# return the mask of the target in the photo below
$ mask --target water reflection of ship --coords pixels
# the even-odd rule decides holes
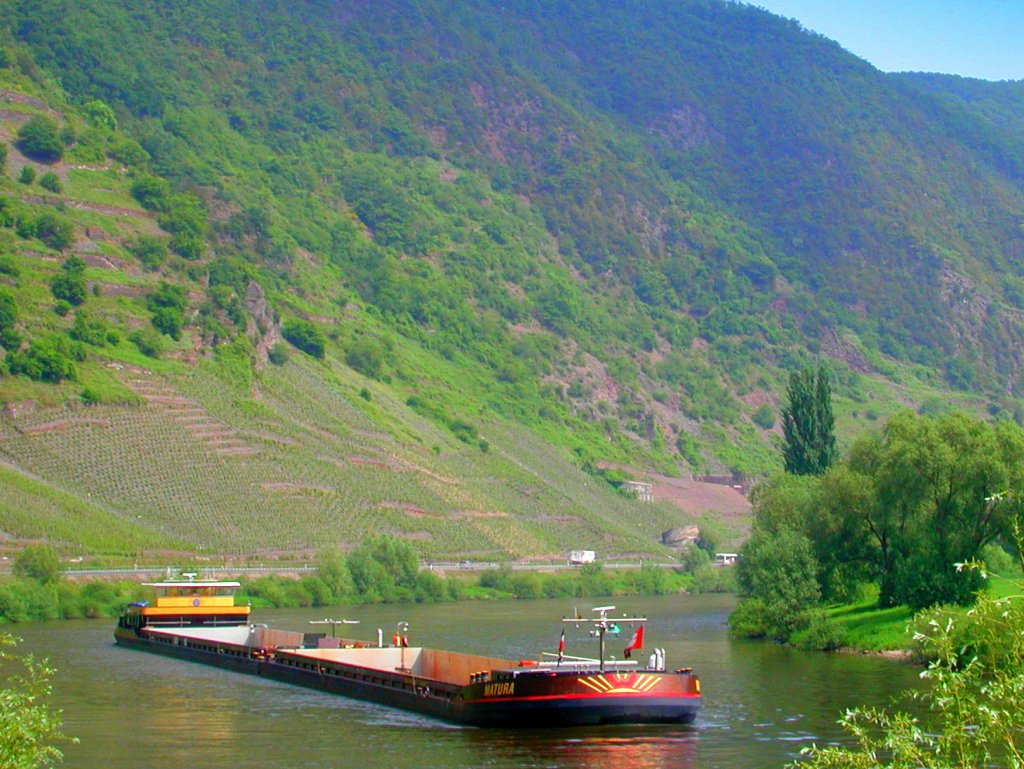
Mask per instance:
[[[546,730],[509,733],[500,733],[478,730],[466,730],[463,734],[481,754],[499,754],[507,758],[511,756],[515,765],[552,765],[565,769],[695,769],[697,765],[697,753],[699,733],[696,729],[671,729],[651,731],[650,727],[641,730],[635,727],[603,727],[581,736],[579,732],[553,732]]]

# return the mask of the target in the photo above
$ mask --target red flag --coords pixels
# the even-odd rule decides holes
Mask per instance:
[[[629,643],[624,651],[624,658],[631,658],[631,651],[635,649],[641,649],[643,646],[643,636],[644,626],[640,625],[634,633]]]
[[[561,662],[563,658],[563,654],[565,649],[565,635],[563,627],[561,634],[558,646],[558,661]]]

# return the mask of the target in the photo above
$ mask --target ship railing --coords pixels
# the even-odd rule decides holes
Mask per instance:
[[[558,654],[543,652],[542,656],[555,659],[545,659],[540,661],[537,666],[546,670],[585,670],[600,667],[600,660],[592,658],[574,657],[563,656],[561,660],[557,659]],[[605,670],[631,669],[638,667],[638,660],[605,660],[604,665]]]

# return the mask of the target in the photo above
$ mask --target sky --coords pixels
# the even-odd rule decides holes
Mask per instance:
[[[846,49],[884,71],[914,71],[937,72],[991,80],[1024,80],[1024,0],[746,0],[775,14],[800,21],[801,25],[836,41]]]

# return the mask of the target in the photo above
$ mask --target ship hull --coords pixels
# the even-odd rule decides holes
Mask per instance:
[[[263,650],[240,644],[188,637],[186,628],[173,635],[120,627],[115,632],[115,641],[123,646],[333,693],[471,726],[510,728],[562,727],[613,724],[693,723],[701,705],[699,681],[692,673],[656,671],[606,674],[599,671],[546,671],[534,669],[494,671],[499,680],[462,685],[404,672],[399,668],[372,668],[316,656],[317,652],[294,649]],[[414,650],[452,657],[455,653]]]

